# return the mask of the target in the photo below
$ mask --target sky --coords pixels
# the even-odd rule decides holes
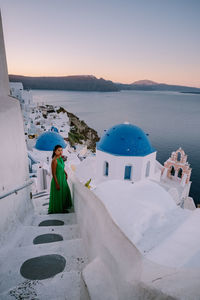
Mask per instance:
[[[117,82],[126,83],[147,79],[162,83],[186,85],[200,87],[200,0],[0,0],[0,5],[3,22],[5,44],[9,74],[13,74],[33,76],[57,76],[80,75],[92,75]]]

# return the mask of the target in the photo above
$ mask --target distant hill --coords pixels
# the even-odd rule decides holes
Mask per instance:
[[[98,79],[94,76],[90,75],[68,76],[60,77],[32,77],[17,75],[9,75],[9,80],[13,82],[22,82],[25,89],[37,89],[60,90],[85,91],[114,92],[122,90],[130,90],[153,91],[170,91],[186,93],[193,93],[200,94],[200,88],[176,85],[170,85],[161,83],[157,83],[148,79],[136,81],[131,84],[127,84],[115,83],[111,81],[102,78]]]
[[[96,77],[88,75],[82,76],[83,75],[77,76],[52,77],[32,77],[16,75],[9,75],[9,80],[12,82],[22,82],[24,89],[39,89],[58,90],[62,90],[85,91],[95,91],[108,92],[119,91],[118,86],[111,81],[105,80],[103,78],[97,79]]]
[[[200,88],[192,87],[177,85],[172,85],[160,83],[157,83],[153,81],[144,79],[146,80],[140,80],[135,82],[131,84],[117,84],[119,89],[122,90],[133,90],[152,91],[170,91],[186,93],[193,93],[200,94]]]
[[[146,80],[142,80],[136,81],[133,83],[131,84],[134,85],[143,85],[148,86],[155,85],[159,84],[155,82],[150,80],[144,79]]]

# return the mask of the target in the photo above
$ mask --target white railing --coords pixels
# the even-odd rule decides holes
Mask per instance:
[[[12,190],[1,195],[0,194],[0,199],[4,198],[10,195],[16,193],[16,195],[18,191],[23,189],[32,184],[33,184],[34,181],[32,180],[30,180],[28,181],[24,184],[20,186],[19,186]]]

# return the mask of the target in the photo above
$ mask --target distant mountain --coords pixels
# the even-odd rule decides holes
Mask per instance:
[[[85,91],[95,91],[108,92],[119,91],[118,86],[111,81],[105,80],[102,78],[98,79],[94,76],[90,75],[71,76],[57,77],[32,77],[17,75],[9,75],[9,80],[12,82],[22,82],[24,89],[39,89],[58,90],[62,90]]]
[[[150,80],[144,79],[146,80],[142,80],[136,81],[133,83],[131,84],[134,85],[143,85],[148,86],[149,84],[149,86],[153,85],[157,85],[158,83],[155,82]]]
[[[200,88],[191,87],[175,85],[170,85],[161,83],[157,83],[148,79],[136,81],[134,83],[130,84],[113,83],[112,81],[106,80],[102,78],[98,79],[94,76],[90,75],[68,76],[58,77],[32,77],[17,75],[9,75],[9,80],[13,82],[22,82],[25,89],[37,89],[60,90],[85,91],[89,91],[110,92],[124,90],[131,90],[154,91],[172,91],[186,93],[193,93],[200,94]]]
[[[186,93],[193,93],[200,94],[200,88],[191,87],[185,86],[175,85],[171,85],[167,84],[159,83],[149,80],[146,79],[144,80],[135,81],[134,83],[130,84],[117,84],[119,89],[122,90],[133,90],[152,91],[170,91]]]

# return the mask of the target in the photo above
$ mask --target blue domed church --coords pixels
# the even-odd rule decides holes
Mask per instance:
[[[128,123],[119,124],[110,128],[105,133],[97,144],[96,154],[97,160],[97,169],[96,169],[98,181],[110,180],[114,179],[134,181],[138,181],[143,179],[148,178],[154,179],[155,175],[156,154],[156,150],[152,147],[148,137],[143,131],[143,130],[136,126]]]
[[[36,142],[35,148],[38,150],[43,151],[53,151],[53,150],[56,145],[60,145],[62,148],[66,148],[66,144],[62,136],[61,136],[55,131],[47,131],[40,135]],[[54,126],[53,128],[55,128]]]

